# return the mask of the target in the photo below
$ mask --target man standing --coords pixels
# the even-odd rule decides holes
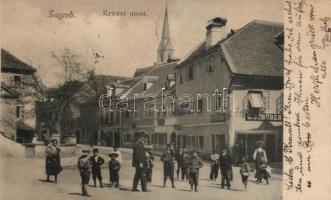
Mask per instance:
[[[177,179],[179,179],[179,175],[182,168],[183,162],[182,158],[183,150],[184,149],[180,148],[179,149],[176,154],[177,170],[176,169],[177,175]]]
[[[132,166],[136,168],[135,174],[134,177],[132,191],[135,192],[139,191],[137,188],[139,180],[141,183],[142,192],[147,192],[146,179],[147,163],[147,159],[146,152],[144,146],[144,138],[142,137],[140,137],[135,144],[133,150],[132,162]]]
[[[161,156],[161,161],[163,161],[164,173],[164,182],[163,186],[166,187],[166,182],[168,177],[170,178],[172,186],[172,188],[175,188],[174,183],[174,170],[173,153],[170,145],[167,146],[167,151],[163,153],[162,158]]]
[[[101,189],[103,187],[102,180],[101,169],[101,165],[103,165],[105,161],[104,160],[103,158],[98,155],[99,151],[97,148],[94,148],[93,151],[93,155],[90,159],[92,164],[92,176],[94,184],[94,187],[96,187],[96,179],[98,178],[100,185]]]
[[[87,193],[87,186],[89,182],[90,178],[91,170],[91,163],[90,159],[88,155],[91,152],[88,150],[82,150],[82,154],[78,159],[77,167],[78,167],[80,174],[81,177],[82,193],[83,196],[92,196]]]
[[[221,186],[223,188],[224,188],[225,184],[229,190],[231,186],[230,181],[232,181],[232,172],[231,157],[229,152],[227,148],[223,148],[221,153],[220,156],[220,169],[222,177]]]

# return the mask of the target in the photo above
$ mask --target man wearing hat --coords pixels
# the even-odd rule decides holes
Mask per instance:
[[[146,173],[147,159],[146,152],[144,146],[145,140],[144,142],[144,137],[141,136],[134,145],[133,151],[132,162],[132,166],[135,167],[135,173],[133,183],[132,191],[135,192],[139,191],[137,188],[139,180],[141,183],[142,192],[147,192],[146,177]]]
[[[172,188],[175,188],[174,183],[174,163],[173,158],[174,156],[170,145],[167,145],[167,151],[163,153],[163,155],[161,157],[161,161],[163,161],[164,173],[164,182],[163,186],[166,187],[166,182],[168,177],[170,178],[172,186]]]
[[[91,170],[91,162],[89,156],[90,150],[82,150],[82,154],[78,159],[77,166],[79,170],[81,178],[82,191],[82,195],[85,196],[92,196],[87,193],[87,186],[89,182],[90,178]]]

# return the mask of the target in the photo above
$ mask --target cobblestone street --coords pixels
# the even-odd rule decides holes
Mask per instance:
[[[105,184],[105,188],[99,188],[89,187],[88,189],[93,199],[146,199],[157,200],[169,199],[174,200],[179,199],[183,200],[188,199],[214,199],[237,200],[251,198],[258,200],[276,200],[281,199],[282,193],[281,187],[282,181],[280,175],[272,175],[269,185],[262,184],[258,186],[254,181],[253,175],[250,177],[247,191],[243,191],[244,188],[242,184],[238,168],[234,168],[234,179],[231,190],[223,189],[220,188],[220,177],[215,181],[209,181],[209,167],[206,163],[200,173],[200,185],[198,193],[189,191],[189,183],[177,180],[175,180],[176,189],[170,188],[170,181],[168,181],[167,189],[162,187],[163,180],[162,179],[162,164],[157,156],[155,159],[155,165],[153,173],[153,182],[148,188],[152,192],[144,193],[131,192],[132,182],[134,170],[131,166],[131,154],[125,152],[123,155],[124,162],[120,172],[120,189],[109,188],[108,183],[109,175],[107,167],[103,168],[103,181]],[[44,160],[40,158],[22,158],[6,157],[1,159],[1,189],[0,194],[3,195],[0,199],[13,200],[53,200],[57,199],[68,200],[85,198],[80,195],[80,177],[78,171],[75,166],[76,158],[62,158],[62,164],[64,169],[59,176],[57,184],[45,182],[44,165]]]

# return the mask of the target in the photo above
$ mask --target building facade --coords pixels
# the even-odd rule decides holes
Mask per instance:
[[[8,137],[20,143],[31,143],[35,133],[35,124],[36,120],[35,111],[35,107],[38,96],[38,92],[36,88],[36,80],[33,74],[37,71],[33,67],[25,63],[6,50],[1,49],[1,78],[2,76],[1,85],[1,132]]]

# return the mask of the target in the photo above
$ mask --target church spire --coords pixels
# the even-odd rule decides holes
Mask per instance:
[[[159,64],[166,63],[168,60],[173,58],[174,49],[173,49],[170,38],[170,32],[169,27],[168,16],[167,5],[166,7],[164,21],[163,26],[162,35],[158,50],[158,56],[157,63]]]

